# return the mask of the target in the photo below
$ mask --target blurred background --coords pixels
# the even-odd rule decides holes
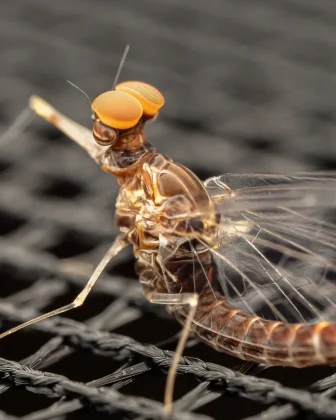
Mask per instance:
[[[183,2],[176,0],[80,0],[49,2],[41,0],[12,0],[1,5],[0,46],[0,129],[4,134],[26,107],[30,95],[37,94],[48,100],[65,114],[90,127],[90,110],[86,97],[66,82],[74,82],[92,98],[111,87],[126,44],[131,47],[120,78],[146,81],[160,89],[166,98],[166,104],[156,122],[148,127],[147,134],[159,151],[188,166],[203,179],[226,172],[326,170],[336,169],[336,4],[334,0],[196,0]],[[0,136],[0,315],[2,330],[37,313],[70,302],[117,233],[113,219],[117,186],[113,177],[102,172],[86,154],[46,123],[35,117],[27,127],[21,127],[12,137]],[[39,356],[32,367],[65,376],[73,381],[88,382],[112,373],[133,356],[132,364],[147,362],[147,372],[118,390],[124,395],[139,396],[162,402],[166,374],[151,360],[136,352],[122,358],[119,351],[101,354],[84,333],[74,341],[56,322],[17,333],[0,342],[0,357],[21,362],[56,335],[65,338],[55,344],[57,356]],[[92,336],[104,330],[130,337],[140,343],[158,344],[178,333],[180,327],[159,308],[153,308],[144,301],[133,268],[134,260],[129,250],[113,261],[83,307],[65,315],[69,318],[90,325]],[[222,396],[198,408],[197,412],[215,418],[240,419],[255,415],[257,419],[269,404],[221,390]],[[53,401],[38,393],[31,393],[17,386],[0,395],[0,411],[19,417],[49,407]],[[287,387],[302,389],[334,372],[332,368],[320,367],[302,370],[275,368],[264,371],[257,377],[272,379]],[[233,368],[239,361],[209,349],[204,344],[195,344],[186,349],[185,355]],[[97,408],[85,405],[84,409],[59,418],[134,418],[130,413],[98,414]],[[197,377],[180,375],[177,379],[176,398],[181,397],[198,384]],[[66,273],[59,269],[58,260],[73,257],[82,262],[79,272]],[[159,345],[164,349],[175,350],[175,340]],[[46,410],[43,415],[29,418],[53,418]],[[73,331],[79,330],[83,324],[72,324]]]

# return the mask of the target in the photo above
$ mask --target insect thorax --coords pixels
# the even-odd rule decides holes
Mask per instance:
[[[147,159],[130,178],[119,179],[121,186],[116,206],[116,222],[121,231],[127,233],[130,242],[134,248],[134,253],[138,260],[138,269],[141,280],[150,283],[160,270],[169,264],[173,273],[178,272],[177,267],[181,259],[188,260],[186,271],[192,272],[190,265],[195,259],[195,251],[205,265],[211,262],[210,254],[204,245],[203,240],[207,242],[212,235],[215,239],[217,226],[212,202],[202,182],[188,169],[175,163],[168,157],[156,153]],[[171,283],[176,286],[179,282],[179,278],[172,274]],[[156,290],[160,287],[156,284]],[[201,243],[198,238],[202,239]]]

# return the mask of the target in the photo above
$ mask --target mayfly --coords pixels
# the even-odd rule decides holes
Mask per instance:
[[[43,319],[65,312],[82,305],[106,264],[128,244],[132,244],[137,263],[137,270],[146,298],[155,303],[164,305],[184,326],[169,373],[165,396],[166,411],[171,412],[173,388],[177,365],[190,332],[214,348],[245,360],[264,364],[299,367],[336,362],[336,291],[335,284],[336,228],[334,224],[336,200],[336,173],[301,173],[292,175],[268,174],[228,174],[211,178],[203,182],[190,170],[158,152],[146,138],[143,130],[147,122],[155,118],[165,102],[163,95],[154,87],[141,81],[128,81],[117,84],[113,90],[102,93],[92,102],[93,120],[92,131],[78,124],[60,113],[39,97],[31,97],[30,107],[39,115],[50,122],[87,151],[103,170],[116,176],[120,187],[116,205],[116,223],[121,232],[96,268],[82,291],[73,302],[18,326],[0,335],[1,338]]]

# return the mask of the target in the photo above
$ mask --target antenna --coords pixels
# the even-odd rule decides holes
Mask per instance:
[[[119,65],[118,68],[116,75],[114,80],[112,89],[114,90],[117,83],[122,69],[129,51],[131,45],[127,44],[123,54]]]
[[[89,102],[90,106],[90,108],[91,110],[92,102],[90,98],[87,93],[72,82],[68,80],[67,81],[67,82],[78,90],[82,93],[83,93],[85,97],[86,97]]]

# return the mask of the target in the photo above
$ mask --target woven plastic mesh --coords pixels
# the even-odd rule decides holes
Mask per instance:
[[[1,4],[0,27],[0,129],[4,133],[24,108],[30,95],[36,93],[50,101],[66,114],[83,123],[90,124],[90,111],[86,99],[65,81],[71,80],[92,96],[110,88],[125,44],[131,44],[131,51],[123,70],[122,79],[140,79],[156,85],[166,96],[166,105],[157,122],[148,128],[148,136],[160,151],[187,165],[202,178],[231,171],[290,171],[310,169],[336,169],[336,60],[335,50],[336,4],[334,0],[194,0],[190,2],[175,0],[80,0],[49,2],[41,0],[13,0]],[[166,376],[179,327],[162,309],[147,303],[143,297],[133,269],[134,260],[129,249],[113,260],[83,307],[13,335],[0,342],[0,419],[53,419],[121,418],[154,419],[163,417],[162,401]],[[113,220],[117,186],[113,177],[103,173],[85,153],[47,124],[35,118],[32,123],[9,140],[0,142],[0,318],[2,330],[72,300],[117,233]],[[272,368],[255,375],[240,373],[235,368],[239,361],[191,340],[179,365],[173,419],[237,419],[336,418],[334,367],[319,367],[306,369]],[[60,269],[59,260],[73,258],[81,262],[79,271],[70,273]]]

